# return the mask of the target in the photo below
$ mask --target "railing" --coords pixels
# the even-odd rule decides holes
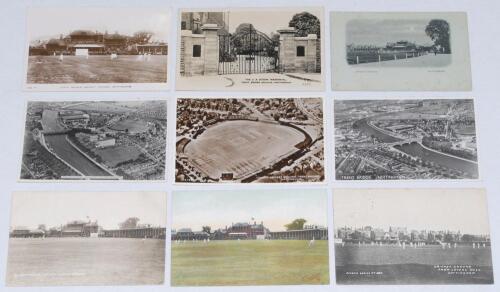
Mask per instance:
[[[379,62],[397,60],[412,58],[418,57],[428,54],[425,52],[416,51],[408,52],[375,52],[347,52],[347,61],[349,65],[354,65],[358,64]]]

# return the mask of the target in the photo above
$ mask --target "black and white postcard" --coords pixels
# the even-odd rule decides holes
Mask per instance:
[[[285,91],[297,90],[308,91],[318,91],[324,88],[322,69],[322,23],[323,13],[321,8],[230,8],[222,10],[181,10],[179,22],[179,45],[177,57],[177,73],[176,86],[177,90],[258,91],[274,90]]]
[[[425,284],[493,284],[493,274],[492,255],[486,193],[484,189],[333,189],[333,199],[335,234],[335,260],[337,284],[356,285],[381,284],[410,284],[414,285]]]
[[[22,180],[165,180],[165,169],[167,121],[166,100],[135,101],[68,101],[64,102],[30,101],[27,106],[23,152],[20,176]]]
[[[55,8],[40,7],[29,9],[27,21],[28,31],[27,58],[25,86],[26,90],[61,91],[145,90],[166,89],[167,81],[168,40],[170,18],[168,9],[117,7],[77,7]]]
[[[382,100],[336,100],[334,109],[335,171],[337,180],[408,180],[419,179],[426,180],[447,179],[451,180],[478,179],[479,172],[474,104],[472,99],[421,99],[399,100],[386,99]]]
[[[472,89],[468,39],[467,18],[466,13],[428,13],[404,12],[379,13],[363,12],[359,13],[343,12],[332,12],[331,17],[332,58],[333,62],[332,76],[333,88],[337,90],[366,91],[469,91]]]

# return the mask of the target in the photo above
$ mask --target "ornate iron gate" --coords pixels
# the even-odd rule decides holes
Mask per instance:
[[[219,35],[219,57],[218,74],[245,74],[260,73],[277,72],[279,68],[279,39],[275,40],[260,32],[250,27],[250,28],[243,32],[237,32],[233,34],[223,35]]]

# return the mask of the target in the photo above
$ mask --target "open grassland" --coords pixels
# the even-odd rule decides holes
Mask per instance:
[[[8,264],[6,282],[8,286],[46,286],[69,285],[119,285],[162,284],[164,280],[164,266],[165,240],[149,239],[145,240],[124,238],[56,238],[34,239],[16,239],[10,238],[9,243]]]
[[[90,55],[88,59],[81,56],[65,56],[61,62],[58,56],[30,56],[28,61],[27,84],[53,84],[76,83],[165,83],[167,80],[167,55],[151,56],[149,61],[139,60],[138,56],[120,55],[115,59],[111,59],[109,55],[102,56]]]
[[[173,286],[211,286],[234,285],[289,285],[312,284],[329,284],[328,241],[316,241],[313,246],[308,247],[308,241],[294,240],[248,240],[236,241],[228,240],[226,241],[212,241],[206,244],[201,242],[172,243],[172,255],[171,282]]]

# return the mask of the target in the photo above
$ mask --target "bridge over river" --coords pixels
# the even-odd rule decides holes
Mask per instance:
[[[420,139],[405,139],[391,135],[388,132],[371,125],[367,119],[363,119],[355,122],[356,126],[367,135],[372,135],[387,145],[414,157],[420,158],[425,161],[429,161],[449,168],[467,173],[472,178],[478,178],[478,164],[477,162],[448,154],[429,148],[421,144]]]
[[[67,165],[80,174],[82,179],[89,179],[93,177],[102,177],[118,179],[119,177],[116,176],[104,167],[89,157],[85,154],[69,141],[67,133],[70,130],[60,123],[58,119],[58,112],[54,110],[44,110],[42,117],[42,122],[44,141],[44,147]]]

